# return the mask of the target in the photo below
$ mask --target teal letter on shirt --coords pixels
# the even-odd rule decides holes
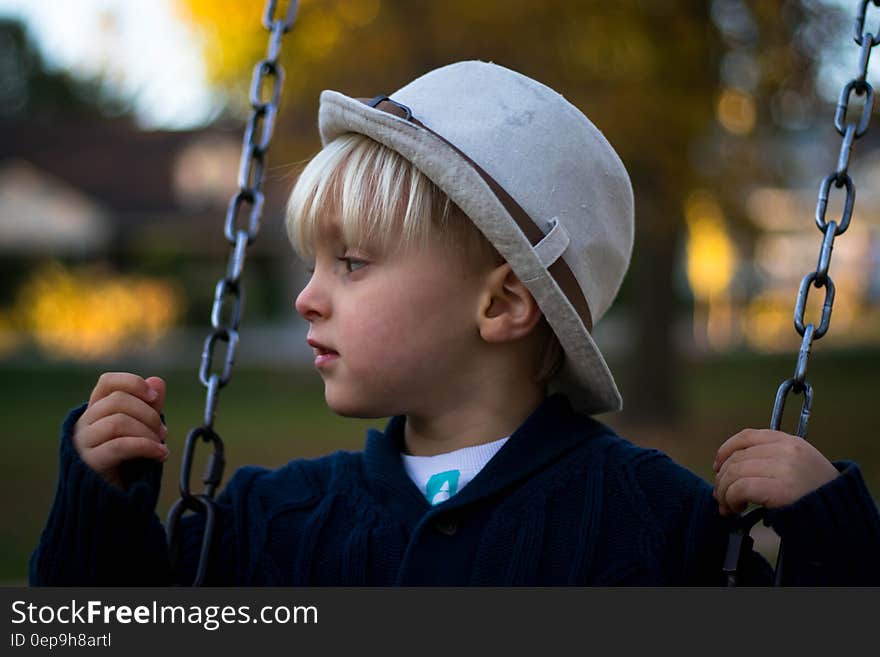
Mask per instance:
[[[433,474],[426,484],[425,496],[432,505],[436,505],[448,499],[457,492],[460,470],[451,470]]]

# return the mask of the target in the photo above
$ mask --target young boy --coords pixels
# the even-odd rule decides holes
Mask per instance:
[[[727,440],[717,452],[715,489],[656,450],[639,449],[589,415],[621,408],[620,394],[589,332],[611,304],[628,266],[633,237],[633,203],[629,177],[613,149],[589,120],[559,94],[531,79],[494,64],[471,61],[440,67],[385,98],[358,100],[328,90],[321,97],[319,125],[324,148],[306,167],[289,198],[288,229],[295,248],[313,267],[310,281],[296,300],[296,309],[310,324],[309,337],[330,409],[345,416],[392,417],[384,432],[369,431],[364,451],[294,461],[274,471],[248,466],[237,471],[219,498],[218,530],[205,582],[218,585],[723,585],[722,567],[732,515],[753,502],[769,508],[767,519],[786,542],[785,584],[880,584],[880,517],[855,463],[832,464],[807,442],[780,432],[748,429]],[[160,465],[133,483],[123,480],[119,466],[134,457],[165,461],[165,429],[160,419],[166,389],[162,379],[117,373],[102,375],[87,404],[72,412],[63,427],[59,486],[51,515],[30,564],[33,585],[190,583],[193,578],[204,520],[199,514],[185,520],[179,569],[171,570],[161,524],[155,513]],[[741,582],[769,584],[772,570],[754,551],[747,556]]]

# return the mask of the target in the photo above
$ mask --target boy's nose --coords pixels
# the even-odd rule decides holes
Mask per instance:
[[[309,281],[297,297],[295,303],[295,307],[297,311],[302,317],[308,321],[312,321],[322,318],[327,318],[330,312],[329,305],[326,294],[323,293],[317,283],[316,276],[313,274]]]

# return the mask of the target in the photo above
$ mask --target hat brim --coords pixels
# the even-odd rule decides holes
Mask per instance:
[[[622,399],[610,370],[588,330],[569,300],[541,262],[532,245],[490,187],[469,162],[447,143],[429,131],[401,118],[335,91],[323,91],[320,96],[319,130],[322,143],[326,144],[345,133],[353,132],[367,136],[399,153],[413,164],[445,193],[475,224],[511,266],[512,270],[529,289],[557,337],[565,353],[564,365],[551,382],[551,391],[564,393],[578,411],[590,414],[614,411],[622,409]]]

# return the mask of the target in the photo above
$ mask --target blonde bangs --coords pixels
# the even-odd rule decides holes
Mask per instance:
[[[399,153],[363,135],[350,133],[331,141],[305,166],[292,191],[287,206],[286,226],[289,238],[296,252],[305,260],[314,261],[316,244],[320,239],[339,238],[346,246],[385,253],[398,249],[418,248],[432,241],[495,261],[498,253],[472,223],[438,187]]]

